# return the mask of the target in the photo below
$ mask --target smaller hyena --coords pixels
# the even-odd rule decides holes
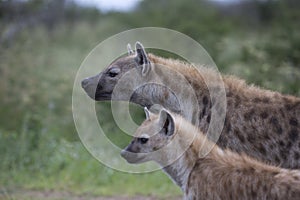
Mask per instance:
[[[133,141],[120,154],[130,163],[140,163],[153,160],[162,166],[164,170],[181,188],[184,193],[184,199],[218,199],[222,200],[245,199],[300,199],[300,170],[289,170],[264,164],[244,155],[240,155],[229,150],[223,150],[216,145],[208,155],[203,157],[201,152],[210,141],[205,141],[205,136],[195,127],[178,115],[171,114],[165,110],[161,110],[159,116],[152,114],[145,108],[147,119],[137,130]]]

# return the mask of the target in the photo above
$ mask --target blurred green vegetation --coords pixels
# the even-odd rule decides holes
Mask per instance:
[[[300,96],[300,15],[299,10],[300,4],[297,0],[279,1],[245,1],[231,5],[216,4],[211,1],[189,0],[144,0],[132,11],[127,13],[115,12],[102,13],[92,8],[81,8],[72,3],[57,10],[64,13],[51,18],[45,6],[49,1],[0,1],[0,103],[0,198],[3,190],[14,188],[67,190],[78,194],[89,193],[103,195],[134,194],[166,196],[181,194],[178,189],[162,172],[139,175],[121,173],[108,168],[99,163],[88,153],[80,142],[73,123],[71,105],[72,90],[75,74],[81,63],[90,50],[103,40],[112,35],[131,28],[150,26],[158,26],[174,29],[184,33],[200,42],[213,58],[222,73],[236,75],[264,88],[270,89],[293,95]],[[111,116],[109,103],[100,102],[96,104],[109,114],[98,118],[103,128],[111,133],[108,137],[119,146],[124,147],[129,140],[117,127]],[[139,122],[144,118],[140,108],[133,106],[131,115]]]

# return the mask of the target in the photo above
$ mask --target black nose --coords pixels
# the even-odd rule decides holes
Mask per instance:
[[[89,81],[87,77],[86,79],[82,80],[81,84],[82,88],[85,88],[89,83]]]

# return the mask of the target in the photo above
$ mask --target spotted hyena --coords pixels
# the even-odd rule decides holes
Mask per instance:
[[[166,173],[179,185],[184,193],[184,199],[201,199],[205,200],[210,199],[228,199],[232,200],[245,199],[290,199],[299,199],[300,195],[300,170],[290,170],[268,165],[253,159],[245,155],[240,155],[227,149],[224,150],[215,145],[208,155],[202,158],[202,151],[210,142],[205,143],[205,138],[204,134],[191,124],[178,115],[172,114],[166,110],[162,110],[159,115],[152,114],[145,108],[147,118],[137,130],[132,141],[120,154],[130,163],[140,163],[152,160],[161,165]]]
[[[259,160],[285,168],[300,168],[300,98],[290,96],[248,85],[244,81],[232,76],[222,76],[226,94],[226,101],[227,111],[220,109],[216,100],[212,98],[203,77],[213,80],[219,74],[204,67],[197,70],[194,66],[178,60],[171,59],[167,59],[146,53],[143,47],[140,43],[136,43],[136,49],[134,53],[130,48],[129,55],[119,58],[110,65],[102,72],[93,77],[87,78],[82,81],[82,86],[89,96],[97,101],[110,100],[121,100],[130,101],[145,107],[149,108],[154,105],[158,104],[171,111],[181,115],[187,120],[198,127],[202,132],[207,133],[212,117],[212,110],[214,109],[221,113],[226,112],[224,127],[217,144],[223,149],[228,148],[235,152],[242,152]],[[191,89],[182,89],[183,81],[179,80],[180,76],[175,77],[174,72],[182,75],[191,87]],[[165,88],[159,84],[149,84],[153,81],[164,79],[169,77]],[[118,92],[112,93],[118,84]],[[136,84],[142,84],[142,87],[137,88]],[[196,100],[191,94],[195,92]],[[219,87],[213,88],[217,91]]]

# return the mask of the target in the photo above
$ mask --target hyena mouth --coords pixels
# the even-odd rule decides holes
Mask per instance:
[[[145,157],[145,156],[143,153],[141,156],[141,153],[137,153],[129,152],[125,150],[123,150],[121,151],[121,155],[128,163],[132,164],[136,164],[141,163],[144,161]]]
[[[109,92],[97,92],[97,90],[94,97],[96,97],[94,99],[98,101],[105,100],[111,100],[111,98],[112,94]]]

